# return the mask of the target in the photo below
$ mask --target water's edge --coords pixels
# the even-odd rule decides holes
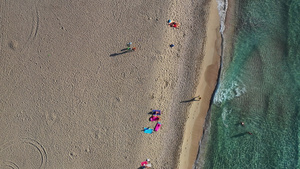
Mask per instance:
[[[193,166],[193,169],[197,169],[202,167],[204,165],[204,161],[202,160],[201,162],[201,157],[205,157],[202,155],[205,155],[205,148],[201,147],[201,145],[205,147],[204,139],[209,133],[210,123],[210,119],[211,107],[213,103],[214,99],[215,96],[218,90],[220,83],[221,72],[223,64],[224,50],[224,38],[225,24],[226,14],[228,6],[228,0],[216,0],[218,4],[218,8],[220,20],[220,29],[221,45],[220,66],[218,72],[217,82],[215,88],[213,92],[210,100],[209,107],[205,120],[204,126],[203,129],[203,133],[201,138],[199,142],[199,146],[197,156]]]

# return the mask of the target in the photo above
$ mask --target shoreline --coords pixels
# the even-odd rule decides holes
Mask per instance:
[[[235,31],[233,24],[234,26],[236,21],[235,19],[236,11],[235,6],[236,8],[235,0],[227,0],[227,5],[226,14],[225,18],[224,25],[225,26],[222,34],[222,44],[221,48],[222,52],[221,61],[217,85],[218,86],[220,82],[221,72],[222,74],[221,70],[225,63],[224,62],[224,58],[225,56],[230,57],[232,50],[233,43],[232,39]],[[211,118],[210,111],[209,109],[206,119],[203,135],[200,142],[198,153],[196,161],[194,164],[195,168],[199,167],[201,168],[204,164],[205,157],[206,153],[206,146],[209,141],[210,128],[211,124]],[[213,98],[216,93],[216,89],[213,94]]]
[[[204,54],[203,62],[201,63],[200,70],[199,81],[196,89],[195,96],[199,95],[203,98],[198,102],[194,102],[189,106],[188,111],[188,117],[184,127],[183,142],[181,146],[181,150],[179,162],[177,168],[192,168],[196,159],[198,153],[199,143],[203,134],[205,120],[208,110],[210,106],[210,101],[214,91],[217,84],[218,71],[220,66],[221,46],[221,35],[219,31],[220,27],[220,20],[216,1],[212,0],[209,6],[208,19],[206,23],[206,35],[207,35],[205,43]]]

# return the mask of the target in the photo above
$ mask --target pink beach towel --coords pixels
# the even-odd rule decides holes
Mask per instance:
[[[160,129],[161,125],[161,124],[162,123],[158,122],[155,127],[154,131],[158,131]]]
[[[159,121],[160,118],[157,116],[151,116],[150,119],[150,121]]]
[[[143,161],[142,163],[141,161],[141,166],[144,166],[149,163],[147,161]]]

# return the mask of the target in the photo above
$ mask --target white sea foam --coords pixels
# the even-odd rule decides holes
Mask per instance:
[[[246,91],[246,86],[240,80],[238,81],[232,81],[232,83],[230,84],[227,83],[227,85],[221,83],[218,89],[217,90],[216,94],[214,98],[214,103],[216,104],[220,104],[228,100],[230,100],[236,97],[238,97],[245,93]]]
[[[228,112],[227,108],[224,108],[222,112],[222,117],[223,125],[224,123],[225,127],[227,127],[229,126],[225,123],[227,115],[229,115],[230,114],[232,110],[229,110]]]
[[[226,14],[228,6],[228,0],[217,0],[218,6],[218,8],[220,19],[221,28],[220,26],[220,31],[223,35],[223,33],[225,29],[225,22]]]

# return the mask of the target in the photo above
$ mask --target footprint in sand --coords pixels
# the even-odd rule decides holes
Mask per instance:
[[[47,125],[52,126],[55,122],[57,118],[57,116],[54,112],[48,113],[50,112],[46,112],[45,115]]]

